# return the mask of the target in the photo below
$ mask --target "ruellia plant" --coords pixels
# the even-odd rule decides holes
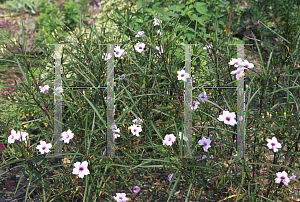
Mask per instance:
[[[191,45],[192,65],[191,72],[186,71],[185,61],[186,57],[185,47],[186,41],[178,45],[177,40],[184,31],[175,36],[173,30],[163,30],[172,21],[177,22],[178,17],[166,22],[154,14],[139,31],[124,24],[106,35],[94,26],[88,28],[88,32],[72,32],[72,37],[57,42],[65,44],[62,53],[62,89],[54,89],[54,69],[53,50],[42,44],[37,44],[43,52],[39,57],[39,66],[35,69],[31,68],[27,58],[22,53],[7,61],[17,64],[24,77],[20,85],[14,85],[19,96],[9,100],[21,110],[39,109],[37,114],[33,114],[34,119],[23,122],[17,117],[1,117],[0,151],[2,156],[1,168],[9,166],[11,170],[18,168],[21,173],[15,190],[23,190],[19,193],[25,200],[58,201],[144,201],[148,200],[167,201],[225,201],[274,201],[299,199],[299,154],[298,150],[299,136],[299,60],[299,46],[294,46],[283,66],[278,67],[273,59],[273,50],[271,49],[268,58],[262,57],[261,48],[254,34],[252,36],[261,61],[259,63],[238,56],[236,49],[232,45],[232,35],[219,37],[217,30],[211,37],[205,39],[194,29],[197,45]],[[236,89],[227,89],[223,86],[236,86],[238,79],[245,79],[245,128],[246,158],[239,159],[234,157],[236,149],[237,121]],[[48,156],[53,155],[54,99],[55,94],[62,94],[62,130],[61,137],[63,158],[58,160]],[[105,121],[109,99],[105,88],[100,88],[107,85],[107,63],[114,61],[115,100],[115,123],[110,127]],[[185,133],[185,106],[191,107],[193,138],[188,138]],[[115,158],[106,158],[108,129],[113,131],[115,144]],[[193,158],[182,158],[184,149],[184,141],[191,141]],[[192,84],[192,101],[185,102],[187,84]],[[124,38],[125,28],[134,33],[134,37]],[[33,135],[29,130],[33,127],[38,127],[41,131]],[[107,44],[114,44],[113,55],[108,52]],[[37,68],[41,74],[35,80],[33,73]],[[261,66],[263,72],[256,71],[255,66]],[[299,43],[300,29],[295,37]],[[91,85],[99,88],[88,89]],[[114,32],[121,33],[114,37]]]

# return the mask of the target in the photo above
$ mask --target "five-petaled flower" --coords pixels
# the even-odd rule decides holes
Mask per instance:
[[[162,21],[156,18],[154,18],[154,23],[153,21],[154,26],[155,26],[159,25]]]
[[[135,47],[136,51],[140,53],[143,52],[145,52],[144,47],[145,49],[145,44],[143,43],[137,43]]]
[[[176,138],[174,135],[175,134],[167,134],[164,139],[163,141],[163,145],[167,145],[170,146],[175,142]]]
[[[51,143],[47,143],[44,141],[40,141],[40,145],[37,145],[36,149],[40,149],[39,150],[41,154],[52,152],[48,149],[52,148],[52,147]]]
[[[112,57],[113,56],[109,53],[103,53],[102,58],[103,59],[106,61]]]
[[[276,173],[277,178],[275,179],[275,183],[279,183],[278,184],[281,182],[285,185],[287,186],[290,181],[289,177],[288,179],[288,174],[284,171],[282,172],[280,172]]]
[[[48,91],[50,87],[47,85],[43,86],[45,87],[39,86],[39,88],[41,93],[50,93]]]
[[[115,195],[114,198],[117,202],[125,202],[129,199],[126,198],[126,193],[116,193],[116,197]]]
[[[236,74],[236,79],[238,80],[244,76],[244,69],[246,69],[242,67],[240,68],[236,68],[238,69],[231,72],[232,75]]]
[[[267,145],[269,149],[273,149],[274,152],[278,152],[278,148],[282,148],[281,144],[278,142],[276,137],[271,138],[273,139],[267,139],[268,144]]]
[[[20,133],[19,132],[17,133],[13,128],[11,131],[11,134],[8,138],[8,143],[10,144],[15,142],[15,141],[20,139]]]
[[[209,137],[207,140],[204,136],[198,143],[199,145],[203,145],[203,149],[206,153],[208,150],[208,148],[212,147],[210,145],[211,141]]]
[[[201,104],[197,101],[191,101],[193,102],[189,103],[189,107],[190,106],[192,110],[196,110],[197,109],[199,104]]]
[[[203,103],[205,103],[205,100],[208,100],[210,96],[207,95],[205,91],[203,92],[201,94],[200,93],[198,97],[200,97],[198,99]]]
[[[115,57],[120,57],[123,58],[121,57],[125,50],[124,49],[120,49],[120,46],[118,46],[114,49],[114,53]]]
[[[142,130],[141,125],[139,125],[133,124],[133,125],[128,128],[130,128],[133,135],[139,136],[139,132],[143,131]]]
[[[205,45],[207,46],[203,47],[203,50],[207,50],[208,49],[209,50],[209,54],[211,54],[211,50],[210,49],[214,46],[212,45]]]
[[[140,187],[138,186],[133,186],[133,191],[134,193],[138,193],[140,191]]]
[[[236,58],[232,58],[232,60],[227,64],[232,65],[236,66],[234,67],[238,67],[244,64],[243,63],[243,62],[241,58],[235,59]]]
[[[235,121],[236,116],[235,112],[231,112],[231,114],[229,111],[225,110],[221,116],[220,114],[218,118],[216,118],[220,121],[224,121],[225,124],[228,124],[233,126],[238,123],[236,121],[236,119]]]
[[[87,167],[88,166],[88,162],[86,161],[81,162],[83,163],[77,162],[75,163],[74,166],[72,174],[78,175],[80,176],[78,177],[83,179],[84,178],[84,174],[85,175],[91,174],[90,173]]]
[[[138,34],[134,37],[136,38],[141,37],[145,37],[143,36],[144,32],[145,31],[142,31],[138,32]]]
[[[60,135],[63,137],[59,140],[64,141],[64,143],[70,144],[69,143],[69,141],[72,140],[73,136],[74,138],[74,133],[72,133],[72,132],[69,128],[67,132],[64,132]]]
[[[185,70],[180,70],[182,71],[177,71],[178,77],[177,75],[179,81],[180,80],[184,80],[182,81],[187,82],[187,78],[191,78],[190,77],[189,73],[186,73]]]

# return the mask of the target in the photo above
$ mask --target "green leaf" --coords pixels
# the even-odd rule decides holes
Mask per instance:
[[[194,5],[194,7],[197,11],[198,13],[203,14],[207,14],[207,8],[206,3],[200,2],[196,2]]]
[[[177,12],[182,12],[182,11],[185,6],[186,5],[179,4],[181,5],[174,5],[170,6],[169,10],[167,11],[171,10]]]
[[[186,5],[188,5],[192,3],[194,3],[195,0],[188,0],[186,3]]]

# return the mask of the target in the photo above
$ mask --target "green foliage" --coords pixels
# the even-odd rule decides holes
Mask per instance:
[[[57,34],[56,31],[62,32],[64,35],[69,29],[72,31],[79,26],[80,12],[81,8],[85,9],[87,5],[86,0],[82,0],[80,4],[76,3],[74,0],[68,1],[64,1],[62,6],[58,6],[56,2],[50,2],[47,0],[43,0],[40,5],[39,10],[40,14],[37,20],[37,24],[41,29],[40,36],[47,38],[46,41],[48,43],[52,43],[56,41]],[[82,15],[86,14],[85,10]],[[56,34],[54,39],[53,34]]]
[[[1,8],[5,9],[9,9],[13,11],[14,12],[24,11],[34,13],[36,13],[38,9],[37,9],[39,5],[42,2],[39,0],[14,0],[10,1],[6,1],[5,2],[2,6],[1,4]],[[3,3],[4,1],[0,1],[0,3]]]

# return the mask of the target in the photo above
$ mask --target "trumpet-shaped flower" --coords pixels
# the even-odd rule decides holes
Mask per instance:
[[[273,149],[274,152],[278,152],[278,148],[281,148],[282,147],[280,143],[278,142],[276,137],[271,138],[273,139],[267,139],[268,144],[267,145],[269,149]]]
[[[142,130],[141,125],[139,125],[133,124],[133,125],[128,128],[130,128],[133,135],[139,136],[139,132],[143,131]]]
[[[209,54],[211,54],[211,50],[210,49],[214,46],[212,45],[205,45],[207,46],[203,47],[203,50],[207,50],[208,49],[209,50]]]
[[[116,193],[116,197],[115,195],[114,198],[117,202],[125,202],[129,199],[126,198],[126,193]]]
[[[52,148],[52,147],[51,143],[47,143],[44,141],[40,141],[40,145],[37,145],[36,149],[40,149],[39,150],[41,154],[52,152],[48,149]]]
[[[64,143],[70,144],[69,143],[69,141],[72,140],[73,136],[74,138],[74,133],[72,133],[72,132],[69,128],[67,132],[64,132],[60,135],[63,137],[59,140],[64,141]]]
[[[156,26],[160,24],[161,22],[162,24],[162,21],[156,18],[154,18],[154,23],[153,21],[154,26]]]
[[[205,103],[205,100],[208,100],[210,96],[207,96],[206,92],[202,92],[202,93],[198,95],[200,96],[198,96],[200,101],[203,103]]]
[[[114,49],[114,53],[115,57],[120,57],[123,58],[121,57],[125,50],[124,49],[120,49],[120,46],[118,46]]]
[[[131,120],[133,121],[131,122],[138,124],[136,125],[141,125],[142,122],[143,124],[143,120],[138,117],[138,119]]]
[[[278,184],[281,182],[285,185],[287,186],[290,181],[289,177],[288,179],[288,174],[284,171],[282,172],[280,172],[276,173],[277,178],[275,179],[275,183],[279,183]]]
[[[19,131],[16,133],[18,134],[17,137],[19,139],[14,139],[17,140],[21,141],[21,137],[22,139],[22,141],[26,141],[26,138],[28,134],[27,132]]]
[[[168,177],[169,182],[171,182],[173,175],[174,174],[169,174]],[[174,180],[178,178],[174,177]]]
[[[103,59],[106,61],[110,59],[112,56],[110,53],[103,53],[102,58]]]
[[[236,116],[235,112],[231,112],[230,114],[230,112],[225,110],[221,116],[220,114],[218,118],[216,118],[220,121],[224,121],[224,123],[230,125],[235,126],[233,125],[237,124],[236,119],[235,121]]]
[[[182,71],[177,71],[178,77],[177,75],[179,81],[180,80],[184,80],[182,81],[187,82],[187,78],[190,78],[190,75],[189,74],[184,71],[186,70],[180,70]]]
[[[296,176],[293,172],[292,175],[289,179],[291,180],[295,180]]]
[[[138,193],[140,191],[140,187],[138,186],[133,186],[133,191],[134,193]]]
[[[158,35],[162,35],[160,31],[161,30],[158,30],[156,36],[155,34],[154,38],[158,36]]]
[[[50,93],[48,91],[50,87],[47,85],[43,86],[45,87],[39,86],[39,88],[41,93]]]
[[[240,67],[242,68],[237,68],[237,70],[231,72],[232,75],[236,74],[236,79],[238,80],[244,76],[244,69],[246,68]]]
[[[15,142],[15,140],[19,140],[20,138],[20,133],[19,132],[17,133],[13,128],[11,131],[11,134],[8,138],[8,143],[10,144]]]
[[[208,150],[208,148],[212,147],[210,145],[211,141],[209,137],[207,140],[204,136],[198,143],[199,145],[203,145],[203,149],[206,153]]]
[[[194,101],[190,103],[189,102],[189,106],[190,106],[192,110],[196,110],[198,108],[199,102],[198,101]]]
[[[167,134],[164,139],[163,141],[163,145],[167,145],[170,146],[175,142],[176,138],[174,135],[175,134]]]
[[[241,64],[245,67],[248,68],[252,69],[254,66],[254,64],[250,63],[246,60],[243,60],[245,61]],[[248,69],[246,70],[250,71]]]
[[[163,54],[163,49],[162,44],[160,47],[156,46],[156,48],[159,52],[160,56],[162,52]],[[159,55],[157,54],[156,54],[157,56]]]
[[[145,37],[143,36],[144,32],[145,31],[142,31],[138,32],[138,34],[134,37],[136,38],[141,37]]]
[[[243,62],[241,58],[235,59],[236,58],[232,58],[232,60],[227,64],[232,65],[236,66],[234,67],[238,67],[244,64],[243,63]]]
[[[136,51],[140,53],[143,52],[145,52],[144,47],[145,49],[145,44],[143,43],[137,43],[135,47]]]
[[[87,167],[88,166],[88,162],[86,161],[81,162],[83,163],[77,162],[75,163],[74,166],[72,174],[78,175],[80,176],[78,177],[83,179],[84,178],[84,174],[85,175],[91,174],[90,173]]]

